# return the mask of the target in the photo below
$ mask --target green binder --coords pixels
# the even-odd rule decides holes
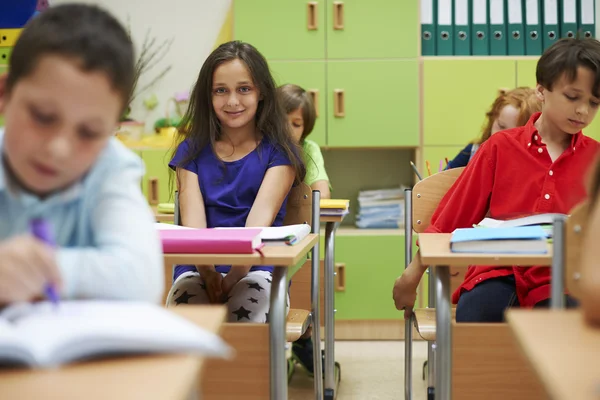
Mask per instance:
[[[559,25],[559,21],[558,4],[557,0],[544,0],[543,11],[544,9],[543,28],[543,51],[549,47],[557,41],[560,36]]]
[[[423,56],[436,56],[436,39],[435,8],[437,1],[435,0],[421,0],[421,52]]]
[[[454,0],[454,55],[459,55],[463,56],[471,54],[470,27],[469,10],[469,0]]]
[[[508,0],[507,7],[508,35],[507,34],[508,48],[508,55],[525,55],[525,46],[523,16],[523,5],[521,0]]]
[[[578,28],[582,37],[589,38],[595,38],[595,7],[594,0],[580,0],[580,5],[578,23]]]
[[[452,20],[453,22],[452,10],[453,0],[437,0],[438,4],[437,11],[437,36],[436,47],[438,56],[450,56],[454,54],[453,47],[453,29]]]
[[[490,55],[489,40],[489,31],[487,7],[487,0],[471,0],[471,33],[472,55]]]
[[[506,21],[505,14],[505,7],[504,0],[489,0],[488,5],[488,19],[490,22],[490,55],[507,55]]]
[[[540,0],[527,0],[525,6],[525,47],[526,55],[541,55],[542,51],[542,23],[541,25],[542,10]]]
[[[577,0],[560,0],[559,4],[560,28],[560,38],[575,38],[577,31]]]

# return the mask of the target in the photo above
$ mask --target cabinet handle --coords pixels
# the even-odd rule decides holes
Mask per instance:
[[[345,105],[344,90],[342,89],[335,89],[334,92],[334,116],[340,118],[345,117]]]
[[[334,0],[333,5],[334,27],[333,25],[334,30],[343,30],[344,28],[344,3],[341,1],[335,1]]]
[[[150,178],[148,181],[148,200],[150,205],[158,205],[159,201],[158,188],[159,185],[158,178],[153,177],[155,178]]]
[[[317,89],[310,89],[309,88],[308,93],[311,97],[315,111],[315,117],[318,117],[318,112],[319,106],[318,108],[319,102],[319,90]]]
[[[317,30],[318,28],[318,2],[316,1],[309,1],[307,4],[307,30]]]
[[[335,280],[334,278],[335,290],[337,292],[344,292],[345,290],[345,264],[340,263],[336,263],[335,266]]]

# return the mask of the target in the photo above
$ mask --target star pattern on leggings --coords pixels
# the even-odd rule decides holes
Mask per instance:
[[[258,300],[252,297],[248,298],[248,301],[252,302],[250,303],[258,304]]]
[[[199,285],[202,289],[206,290],[206,284],[204,283],[200,283]]]
[[[264,279],[270,284],[272,283],[272,280],[267,278]]]
[[[250,317],[251,311],[246,309],[242,306],[239,306],[241,307],[237,310],[232,312],[233,315],[234,313],[237,317],[237,321],[239,321],[243,318],[250,320],[249,315]]]
[[[179,297],[175,299],[175,301],[176,305],[183,304],[189,304],[189,299],[190,299],[196,296],[197,295],[191,295],[186,291],[184,291]]]
[[[255,289],[260,292],[261,291],[265,289],[257,283],[255,282],[253,283],[248,283],[248,288],[251,289]]]
[[[269,323],[269,313],[265,313],[265,323]]]
[[[177,295],[179,293],[180,289],[176,289],[173,294],[173,296]]]

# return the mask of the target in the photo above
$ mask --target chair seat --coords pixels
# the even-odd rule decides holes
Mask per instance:
[[[414,309],[414,325],[417,330],[419,334],[424,340],[431,341],[436,341],[436,308],[423,308],[421,309]],[[451,313],[452,321],[455,321],[456,317],[456,308],[451,308]]]
[[[290,309],[288,313],[287,319],[286,330],[286,338],[287,342],[293,342],[299,339],[306,331],[310,325],[312,317],[310,312],[306,310],[298,309]]]

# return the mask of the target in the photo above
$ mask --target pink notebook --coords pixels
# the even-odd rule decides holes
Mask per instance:
[[[164,253],[205,254],[251,254],[262,247],[262,242],[260,237],[261,229],[247,229],[179,229],[159,230],[160,237],[162,242]]]

